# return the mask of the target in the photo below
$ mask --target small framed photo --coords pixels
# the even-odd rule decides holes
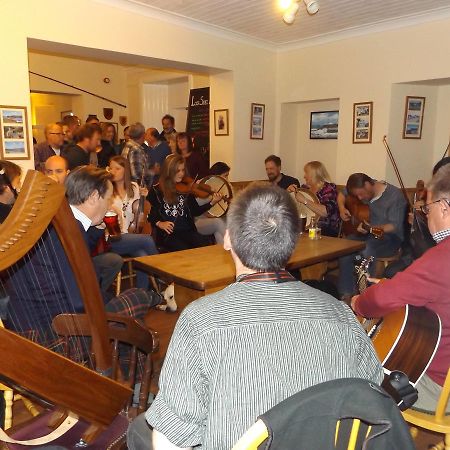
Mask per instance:
[[[27,112],[26,107],[16,106],[0,106],[0,124],[1,128],[0,135],[0,142],[1,158],[9,160],[25,160],[30,159],[30,155],[28,138],[27,117]]]
[[[60,115],[61,117],[61,121],[67,116],[71,115],[72,116],[75,114],[70,110],[67,111],[61,111]]]
[[[262,140],[264,137],[264,132],[265,110],[265,105],[263,104],[251,103],[251,112],[250,135],[250,139],[258,139]]]
[[[362,103],[354,103],[353,120],[353,144],[372,143],[372,128],[373,106],[373,102],[366,102]]]
[[[310,139],[338,139],[338,133],[339,111],[318,111],[316,112],[311,112],[310,119]]]
[[[227,109],[223,109],[219,110],[214,110],[214,118],[215,136],[228,136],[229,134],[229,110]]]
[[[407,96],[406,98],[405,111],[403,133],[403,139],[421,139],[422,133],[422,129],[424,110],[426,97],[417,97]]]

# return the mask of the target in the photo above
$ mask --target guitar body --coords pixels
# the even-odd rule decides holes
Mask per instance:
[[[427,369],[434,356],[440,341],[441,333],[441,324],[439,316],[433,312],[423,307],[414,307],[408,305],[380,319],[361,319],[362,325],[370,337],[384,369],[387,374],[395,370],[401,371],[407,375],[411,383],[415,386]]]

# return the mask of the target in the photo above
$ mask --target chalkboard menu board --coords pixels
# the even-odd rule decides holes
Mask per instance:
[[[210,164],[210,144],[209,140],[210,120],[210,90],[209,86],[204,88],[192,89],[190,91],[187,119],[186,130],[193,139],[194,147],[202,153],[209,166]]]

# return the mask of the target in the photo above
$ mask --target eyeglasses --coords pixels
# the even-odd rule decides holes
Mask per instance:
[[[60,135],[64,136],[67,134],[65,133],[57,133],[51,132],[48,134],[55,135]]]
[[[430,211],[430,206],[433,204],[439,203],[441,201],[445,201],[449,206],[450,204],[450,200],[443,198],[437,200],[421,206],[420,208],[422,212],[426,215],[428,215]]]

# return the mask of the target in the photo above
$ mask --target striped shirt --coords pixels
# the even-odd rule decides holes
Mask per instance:
[[[337,378],[358,377],[381,383],[382,369],[371,343],[348,307],[330,296],[297,281],[278,284],[268,281],[257,281],[245,283],[235,283],[220,291],[190,304],[181,314],[170,343],[159,381],[159,393],[146,414],[147,421],[177,446],[182,447],[201,445],[201,449],[212,450],[229,449],[255,421],[257,417],[288,397],[310,386]]]

